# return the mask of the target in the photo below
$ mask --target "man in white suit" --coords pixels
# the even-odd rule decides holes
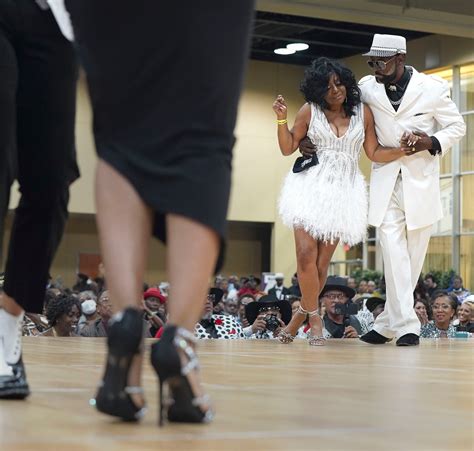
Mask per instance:
[[[369,224],[378,227],[383,256],[387,295],[385,311],[376,318],[373,330],[360,338],[364,341],[373,344],[382,344],[396,337],[398,346],[410,346],[419,344],[420,323],[413,309],[413,292],[422,269],[433,225],[442,217],[439,180],[440,159],[465,133],[465,124],[455,104],[451,99],[448,84],[441,78],[420,73],[412,67],[405,65],[406,53],[406,39],[401,36],[375,34],[370,52],[363,55],[369,57],[368,63],[375,73],[365,77],[359,83],[363,102],[369,105],[374,115],[376,131],[380,143],[385,146],[406,145],[412,149],[407,155],[389,163],[373,163],[370,184]]]
[[[403,157],[388,163],[373,163],[370,184],[369,224],[378,227],[383,256],[387,296],[384,312],[377,317],[373,330],[361,337],[364,342],[380,345],[396,337],[398,346],[411,346],[419,344],[420,323],[413,309],[413,293],[424,262],[433,224],[442,218],[439,181],[440,158],[465,134],[466,127],[461,115],[450,98],[448,84],[439,77],[419,73],[413,67],[405,66],[406,52],[406,39],[401,36],[375,34],[370,51],[364,55],[369,57],[368,64],[374,71],[374,75],[364,77],[359,83],[363,102],[368,104],[373,112],[378,139],[383,146],[395,147],[401,145],[412,149]],[[314,152],[313,146],[306,140],[299,147],[304,156]]]

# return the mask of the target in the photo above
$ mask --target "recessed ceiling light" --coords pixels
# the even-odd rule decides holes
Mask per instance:
[[[292,49],[286,48],[278,48],[274,50],[275,55],[276,54],[283,55],[288,55],[296,53],[296,51]]]
[[[300,51],[307,50],[309,47],[309,45],[305,43],[291,43],[287,45],[287,47],[288,49],[296,51]]]

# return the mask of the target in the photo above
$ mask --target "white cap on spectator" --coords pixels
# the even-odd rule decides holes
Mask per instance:
[[[274,277],[276,279],[284,279],[284,274],[282,273],[276,273]]]
[[[96,312],[97,305],[95,301],[90,299],[85,301],[81,304],[81,309],[84,314],[86,315],[90,315]]]

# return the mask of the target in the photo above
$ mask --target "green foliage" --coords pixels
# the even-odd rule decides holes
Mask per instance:
[[[429,273],[433,275],[435,279],[435,281],[438,285],[439,289],[447,289],[451,286],[451,282],[453,277],[456,273],[453,268],[447,271],[435,270],[426,272],[423,276]],[[355,278],[357,285],[359,284],[361,279],[369,280],[373,280],[378,286],[383,273],[375,270],[357,268],[351,273],[351,277]]]
[[[434,277],[435,281],[440,289],[446,289],[450,287],[453,276],[457,273],[453,270],[455,269],[451,269],[447,271],[435,270],[428,271],[426,274],[431,273]]]
[[[380,280],[382,276],[382,273],[378,271],[374,270],[366,269],[362,269],[358,268],[352,272],[351,277],[354,277],[358,286],[359,282],[360,284],[360,280],[364,279],[368,281],[368,280],[372,280],[378,285]]]

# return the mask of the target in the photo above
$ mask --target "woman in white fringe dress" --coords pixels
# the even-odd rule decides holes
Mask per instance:
[[[310,345],[323,345],[322,320],[318,313],[318,297],[325,284],[330,260],[339,241],[352,247],[365,239],[367,227],[367,213],[368,199],[365,180],[359,169],[358,162],[362,146],[370,160],[378,162],[388,162],[404,156],[408,149],[398,148],[385,148],[379,145],[375,132],[373,115],[369,107],[361,103],[359,90],[353,74],[349,69],[334,60],[322,57],[315,60],[305,72],[305,77],[301,85],[301,90],[307,101],[297,114],[293,128],[289,130],[287,124],[287,109],[285,99],[280,94],[272,105],[277,117],[279,146],[283,155],[292,155],[299,146],[300,141],[307,135],[316,147],[319,164],[313,165],[307,161],[299,167],[301,172],[290,171],[284,182],[279,202],[279,212],[283,222],[294,229],[297,259],[297,272],[302,295],[301,306],[288,325],[279,335],[279,340],[284,343],[291,343],[304,320],[308,315],[311,329],[308,335]]]

